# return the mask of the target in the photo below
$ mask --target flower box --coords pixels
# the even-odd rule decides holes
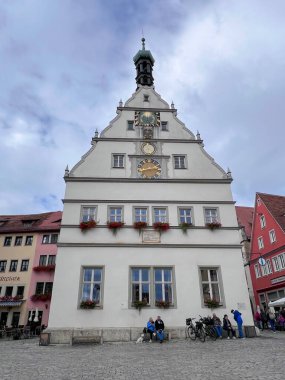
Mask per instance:
[[[31,296],[31,301],[35,302],[38,301],[46,301],[51,300],[51,294],[35,294]]]
[[[81,309],[94,309],[95,307],[98,303],[98,302],[91,300],[83,300],[85,301],[81,301],[80,306]]]
[[[134,229],[138,230],[139,232],[140,234],[142,230],[147,227],[147,223],[145,222],[135,222],[133,225]]]
[[[23,295],[19,296],[4,296],[0,297],[0,301],[18,301],[23,299]]]
[[[123,227],[124,223],[122,222],[109,222],[108,220],[107,224],[109,229],[112,230],[113,234],[116,235],[117,231],[121,228]]]
[[[180,223],[180,225],[179,225],[183,232],[183,233],[187,233],[187,231],[191,226],[192,228],[192,223],[188,223],[184,222],[185,223]]]
[[[79,226],[82,231],[84,231],[88,229],[95,228],[97,224],[97,222],[93,220],[88,220],[90,221],[84,222],[82,221]]]
[[[217,222],[213,222],[209,223],[206,223],[206,226],[212,230],[217,229],[221,227],[221,223]]]
[[[53,264],[49,264],[51,265],[42,265],[34,267],[33,270],[37,272],[42,272],[40,271],[46,272],[50,272],[55,270],[55,265]]]
[[[206,299],[204,302],[205,306],[206,306],[211,309],[218,308],[220,306],[220,302],[218,300],[214,299]]]
[[[159,231],[162,232],[169,230],[170,226],[169,227],[169,223],[163,222],[157,222],[153,224],[153,227],[154,229]]]
[[[157,301],[155,302],[155,306],[159,308],[163,308],[165,309],[170,307],[170,302],[166,301],[164,301],[160,300],[162,301]]]
[[[141,308],[146,307],[148,304],[146,300],[142,300],[144,301],[135,301],[134,300],[133,305],[136,309],[141,310]]]

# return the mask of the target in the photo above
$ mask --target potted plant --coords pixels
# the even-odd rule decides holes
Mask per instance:
[[[135,229],[139,231],[139,235],[141,233],[142,229],[146,228],[147,227],[147,223],[145,222],[139,221],[141,222],[134,222],[133,226],[134,228]]]
[[[51,299],[51,294],[35,294],[31,296],[31,300],[34,302],[39,301],[47,301]]]
[[[83,309],[94,309],[95,307],[98,303],[98,302],[88,299],[90,300],[82,300],[80,304],[80,308]]]
[[[112,222],[108,221],[107,224],[109,229],[112,230],[113,234],[116,235],[117,231],[121,228],[123,227],[124,223],[122,222]]]
[[[211,309],[218,308],[220,306],[220,302],[217,300],[213,298],[209,298],[204,301],[205,306],[206,306]]]
[[[182,232],[186,234],[188,229],[192,226],[192,223],[182,222],[184,223],[180,223],[180,225],[179,225],[182,231]]]
[[[90,220],[85,222],[83,221],[81,222],[79,226],[82,231],[85,231],[92,228],[95,228],[97,224],[97,222],[93,220]]]
[[[147,304],[147,300],[143,300],[141,301],[137,300],[133,302],[133,306],[140,311],[142,309],[140,308],[146,307],[148,303]]]
[[[163,309],[169,308],[170,304],[170,303],[171,302],[167,301],[159,300],[161,301],[156,301],[155,303],[156,307],[161,308],[165,308]]]
[[[37,272],[43,271],[48,272],[50,272],[55,270],[55,266],[54,264],[50,264],[48,265],[42,265],[34,267],[33,270]]]
[[[221,223],[220,223],[216,221],[214,222],[206,223],[206,226],[212,230],[217,229],[221,227]]]
[[[156,230],[161,231],[159,232],[164,232],[168,230],[169,230],[170,226],[169,227],[169,223],[165,222],[157,222],[153,224],[153,228]]]

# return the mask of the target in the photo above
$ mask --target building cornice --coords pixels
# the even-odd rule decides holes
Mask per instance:
[[[233,244],[171,244],[153,243],[155,244],[149,243],[119,243],[121,244],[115,243],[58,243],[58,247],[86,247],[108,247],[125,248],[129,247],[136,248],[184,248],[207,249],[239,249],[240,251],[241,246]]]
[[[217,229],[219,230],[238,230],[241,228],[235,226],[225,227],[222,226]],[[189,227],[189,230],[201,229],[205,230],[209,230],[209,227],[205,226],[193,226]],[[60,226],[62,227],[60,228],[74,228],[78,229],[78,225],[75,225],[65,224]],[[126,225],[126,224],[121,228],[124,229],[134,229],[134,226],[132,225]],[[96,228],[105,228],[109,229],[109,226],[107,225],[98,225],[97,223]],[[168,228],[173,229],[177,229],[181,230],[181,227],[179,226],[174,226],[172,225]],[[150,225],[146,228],[145,229],[153,230],[152,226]],[[241,245],[240,245],[241,247],[243,246]]]
[[[153,112],[168,112],[176,114],[177,113],[177,109],[173,108],[156,108],[148,107],[147,110],[151,110]],[[117,107],[117,110],[120,111],[146,111],[146,108],[142,107],[136,107],[130,106],[132,107],[126,106],[122,106],[124,107]]]
[[[65,203],[77,203],[82,204],[82,203],[86,204],[91,203],[113,203],[117,204],[118,202],[122,203],[139,204],[176,204],[180,205],[189,204],[189,205],[196,204],[228,204],[233,205],[237,202],[233,201],[207,201],[197,200],[199,201],[184,200],[176,201],[178,200],[173,201],[167,200],[139,200],[135,199],[133,200],[111,199],[113,200],[108,199],[104,200],[100,199],[63,199],[62,202]]]
[[[213,184],[231,184],[232,180],[231,178],[211,179],[166,179],[168,178],[162,179],[153,179],[131,178],[124,178],[104,177],[106,178],[98,177],[80,177],[64,176],[65,182],[97,182],[116,183],[120,182],[125,183],[184,183]]]
[[[93,144],[95,142],[106,141],[115,142],[113,141],[122,142],[139,142],[144,143],[142,142],[150,141],[154,143],[160,142],[165,143],[189,143],[202,144],[204,140],[188,139],[157,139],[145,140],[141,138],[127,138],[103,137],[93,137],[92,140]]]
[[[249,265],[253,264],[257,262],[259,262],[258,261],[260,257],[265,258],[267,258],[271,256],[279,253],[283,253],[285,249],[285,245],[280,246],[268,252],[264,253],[260,252],[256,253],[254,253],[255,256],[256,254],[256,258],[252,259],[252,257],[249,262]],[[253,253],[249,253],[252,255],[254,254]]]

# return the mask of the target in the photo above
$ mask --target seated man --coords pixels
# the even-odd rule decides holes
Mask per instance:
[[[164,338],[164,322],[162,321],[160,316],[157,316],[157,318],[155,322],[155,328],[157,332],[157,336],[160,341],[160,343],[162,343]]]
[[[236,335],[235,330],[234,330],[230,321],[228,318],[228,315],[224,315],[223,322],[223,328],[226,332],[227,331],[228,336],[227,339],[230,339],[230,334],[232,334],[232,338],[235,339],[236,339]]]

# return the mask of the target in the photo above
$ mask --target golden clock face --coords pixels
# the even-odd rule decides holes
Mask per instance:
[[[145,143],[142,145],[142,149],[143,153],[145,153],[147,155],[152,155],[155,151],[155,146],[149,143]]]
[[[156,123],[156,117],[155,113],[151,112],[142,112],[140,115],[140,123],[145,126],[154,126]]]
[[[154,179],[159,177],[161,173],[161,168],[160,164],[156,160],[150,159],[145,159],[138,164],[137,169],[138,172],[142,178]]]

